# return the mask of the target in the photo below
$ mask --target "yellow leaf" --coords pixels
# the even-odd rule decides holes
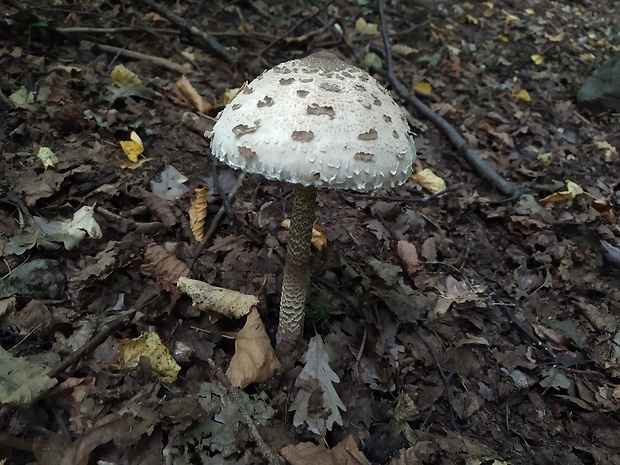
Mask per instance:
[[[207,204],[206,195],[207,187],[203,186],[195,189],[195,195],[194,199],[191,203],[189,210],[190,224],[190,228],[196,241],[198,242],[202,241],[204,234],[204,225],[207,212]]]
[[[530,8],[526,8],[525,11],[528,15],[534,15],[535,13],[534,9]]]
[[[46,169],[54,166],[58,162],[58,158],[50,148],[46,147],[40,147],[37,157],[40,159]]]
[[[537,156],[537,159],[545,166],[549,166],[552,162],[554,157],[552,152],[546,152]]]
[[[495,41],[496,40],[507,43],[509,40],[507,36],[503,35],[499,35],[495,37]]]
[[[539,201],[540,204],[545,205],[549,203],[556,203],[571,200],[580,194],[584,193],[583,189],[575,183],[569,180],[566,180],[567,190],[554,193],[544,198]]]
[[[515,23],[520,21],[519,17],[511,14],[507,13],[505,19],[506,23]]]
[[[202,98],[202,97],[196,90],[184,74],[181,79],[176,82],[177,87],[189,102],[194,105],[198,112],[205,113],[211,110],[212,106]]]
[[[471,15],[467,15],[466,18],[469,22],[475,25],[477,25],[479,24],[479,20],[475,17]]]
[[[430,95],[432,91],[432,88],[429,82],[420,81],[414,85],[414,90],[418,92],[426,95]]]
[[[143,157],[136,162],[128,161],[124,161],[117,164],[118,168],[127,169],[135,169],[139,168],[143,164],[154,159],[150,158],[145,158]]]
[[[539,65],[543,63],[545,58],[540,55],[535,54],[531,56],[532,61],[537,65]]]
[[[165,345],[162,342],[158,334],[149,332],[144,332],[138,338],[132,339],[123,339],[119,342],[118,357],[122,367],[129,368],[136,368],[140,359],[143,356],[149,359],[154,374],[162,381],[167,383],[171,383],[175,381],[180,370],[180,366],[176,362]]]
[[[111,71],[110,76],[112,80],[118,87],[125,88],[133,88],[142,85],[142,82],[138,76],[130,70],[123,65],[119,64]]]
[[[515,97],[523,101],[527,102],[531,102],[531,98],[529,94],[526,90],[522,90],[515,94]]]
[[[247,83],[242,86],[243,87],[235,88],[227,88],[224,93],[223,98],[223,103],[226,105],[232,101],[235,97],[243,88]]]
[[[407,45],[403,44],[394,44],[392,47],[392,52],[403,56],[407,56],[416,53],[418,53],[418,50]]]
[[[417,173],[412,174],[412,179],[426,189],[433,193],[433,194],[444,191],[446,189],[446,185],[444,180],[436,175],[429,169],[425,169]]]
[[[130,140],[120,141],[121,148],[127,157],[134,163],[138,161],[138,156],[144,152],[144,147],[141,139],[134,130],[130,135]]]
[[[554,42],[561,42],[564,40],[565,34],[562,32],[559,33],[555,35],[545,35],[548,39],[549,41]]]
[[[364,18],[360,17],[355,24],[355,30],[363,34],[370,35],[379,35],[378,25],[374,23],[368,23]]]
[[[264,325],[257,310],[253,309],[248,316],[244,327],[239,331],[235,343],[235,351],[226,374],[232,385],[242,389],[253,383],[259,383],[268,381],[282,368],[271,345],[270,339],[266,332]]]
[[[494,8],[494,4],[491,2],[484,2],[483,4],[486,8],[490,9]]]

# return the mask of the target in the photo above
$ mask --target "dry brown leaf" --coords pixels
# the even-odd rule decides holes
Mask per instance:
[[[181,277],[185,277],[190,276],[191,272],[187,265],[163,247],[163,246],[155,244],[150,244],[147,249],[144,256],[144,263],[141,267],[141,272],[148,276],[154,277],[159,285],[168,292],[172,292],[175,288],[177,280]]]
[[[154,194],[141,187],[137,187],[130,192],[138,194],[142,199],[147,208],[167,227],[171,227],[177,224],[177,219],[172,210],[168,202]]]
[[[204,234],[204,225],[207,212],[207,202],[206,195],[207,187],[203,186],[195,189],[195,195],[189,209],[190,227],[196,241],[198,242],[202,241]]]
[[[235,352],[226,374],[232,385],[242,389],[250,384],[265,382],[272,378],[281,368],[280,363],[276,356],[258,311],[254,308],[248,315],[246,323],[237,336],[235,344]]]
[[[407,273],[411,276],[415,275],[419,271],[421,264],[418,257],[417,251],[415,245],[403,240],[399,240],[397,244],[397,253],[399,257],[405,266]]]
[[[567,337],[564,334],[560,333],[553,329],[537,324],[533,324],[532,327],[535,333],[550,346],[554,349],[561,351],[567,351],[571,350],[571,344]]]
[[[204,100],[200,94],[196,90],[185,75],[180,79],[176,82],[176,86],[190,103],[201,113],[205,113],[210,111],[213,107],[211,104]]]
[[[309,464],[318,465],[370,465],[369,461],[359,449],[353,437],[350,435],[332,449],[327,449],[323,446],[308,442],[287,446],[281,450],[282,456],[292,465],[305,465]]]

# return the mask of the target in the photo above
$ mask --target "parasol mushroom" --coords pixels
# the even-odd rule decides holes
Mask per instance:
[[[409,177],[416,156],[414,142],[404,115],[387,91],[366,72],[341,60],[329,52],[318,52],[301,59],[285,62],[265,72],[244,87],[219,115],[212,133],[211,151],[216,158],[234,168],[262,175],[271,180],[285,181],[294,185],[294,202],[281,297],[279,323],[276,339],[278,348],[295,346],[303,330],[304,308],[310,282],[309,257],[317,188],[340,188],[366,191],[378,188],[389,188],[404,183]]]

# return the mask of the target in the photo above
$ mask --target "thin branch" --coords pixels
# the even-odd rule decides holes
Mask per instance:
[[[468,145],[466,141],[450,123],[436,113],[419,99],[410,93],[406,87],[395,74],[393,66],[393,60],[386,23],[384,9],[382,0],[378,0],[381,30],[384,46],[387,69],[376,69],[377,72],[387,78],[397,92],[419,112],[436,126],[448,139],[475,171],[504,194],[508,196],[518,196],[520,191],[519,187],[501,177],[480,155],[475,149]]]
[[[204,237],[194,253],[193,260],[188,268],[192,269],[200,255],[215,233],[226,213],[226,208],[223,204],[212,221],[208,231],[206,232]],[[238,177],[236,182],[230,190],[227,197],[229,203],[233,199],[237,192],[241,187],[245,178],[246,173],[242,172]]]
[[[190,69],[164,58],[133,51],[122,48],[115,47],[103,44],[97,44],[94,46],[108,53],[113,53],[137,60],[151,62],[176,72],[186,74]]]
[[[299,27],[303,24],[313,19],[323,11],[330,5],[334,2],[334,0],[330,0],[312,14],[308,16],[303,18],[294,25],[283,34],[277,37],[271,42],[258,52],[257,56],[260,57],[268,50],[276,44],[283,39],[287,37],[291,34]]]
[[[227,61],[231,61],[226,49],[215,37],[203,31],[190,21],[179,16],[165,6],[160,4],[153,0],[139,0],[154,9],[158,13],[167,18],[167,19],[188,31],[194,36],[199,39],[221,58]]]

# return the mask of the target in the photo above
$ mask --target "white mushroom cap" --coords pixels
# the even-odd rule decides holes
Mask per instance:
[[[241,90],[219,115],[213,130],[211,148],[214,156],[231,167],[262,175],[273,180],[282,180],[308,186],[369,190],[402,184],[411,174],[412,164],[416,156],[414,144],[406,119],[398,106],[384,88],[366,72],[348,64],[328,52],[319,52],[304,58],[285,62],[265,72]]]

